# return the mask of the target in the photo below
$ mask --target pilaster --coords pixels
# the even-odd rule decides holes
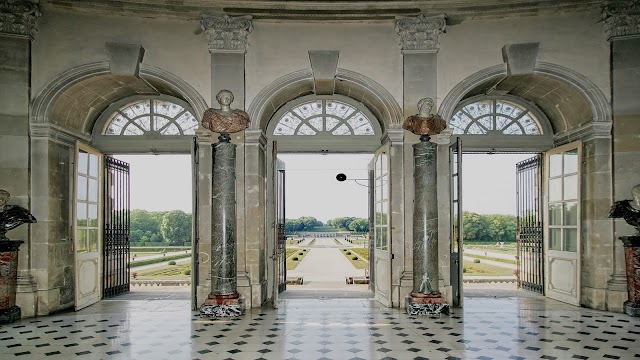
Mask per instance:
[[[637,178],[640,171],[640,145],[636,138],[640,130],[640,103],[638,103],[636,94],[640,91],[640,0],[626,0],[609,4],[603,8],[603,21],[610,40],[613,123],[612,145],[613,149],[612,164],[613,181],[612,188],[613,201],[629,199],[631,189],[637,182]],[[613,222],[613,230],[608,240],[612,245],[612,260],[613,266],[606,293],[606,306],[608,310],[622,312],[626,294],[623,247],[619,237],[633,234],[633,228],[618,219]]]

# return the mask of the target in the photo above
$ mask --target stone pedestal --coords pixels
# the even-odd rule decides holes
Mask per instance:
[[[237,316],[242,314],[242,301],[239,296],[237,290],[236,212],[235,175],[236,145],[230,143],[228,135],[222,135],[219,142],[213,145],[213,162],[211,200],[211,241],[212,245],[211,254],[211,292],[200,309],[201,316],[208,317]]]
[[[430,294],[413,293],[405,298],[407,311],[409,315],[444,315],[449,314],[449,304],[446,303],[443,297],[439,294]]]
[[[624,246],[626,269],[628,293],[628,300],[624,304],[624,313],[636,317],[640,317],[640,236],[624,236],[619,238],[624,242]]]
[[[21,311],[19,307],[15,305],[16,301],[17,272],[18,264],[18,250],[23,241],[0,240],[0,324],[5,323],[10,323],[21,318]]]

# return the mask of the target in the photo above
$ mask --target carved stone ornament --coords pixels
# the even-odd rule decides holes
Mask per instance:
[[[400,17],[396,19],[395,29],[400,37],[400,43],[402,50],[422,50],[437,51],[439,48],[439,35],[445,31],[446,21],[444,15],[430,17],[426,17],[422,14],[417,17]]]
[[[41,15],[38,4],[38,0],[5,0],[0,2],[0,33],[4,33],[29,36],[32,38],[36,31],[35,27],[36,21]]]
[[[209,50],[225,50],[246,51],[248,43],[248,36],[253,29],[251,16],[229,17],[228,15],[218,16],[213,16],[203,15],[201,21],[202,30],[207,34],[209,41]]]
[[[605,28],[610,38],[621,36],[636,35],[640,34],[640,0],[622,0],[624,1],[613,2],[610,4],[603,7],[602,17],[605,24]]]

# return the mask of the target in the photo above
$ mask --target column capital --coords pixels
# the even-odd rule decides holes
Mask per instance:
[[[0,3],[0,33],[29,37],[31,40],[36,31],[35,27],[36,21],[41,15],[38,2],[40,0],[7,0]]]
[[[264,133],[261,129],[254,130],[250,130],[249,129],[245,130],[245,143],[248,144],[258,144],[262,147],[264,148],[265,147],[267,143],[267,139]]]
[[[231,17],[227,15],[205,15],[203,14],[201,18],[201,28],[207,34],[209,43],[209,50],[211,53],[224,52],[233,52],[246,53],[246,49],[248,45],[248,36],[253,29],[251,16],[247,16]]]
[[[433,53],[439,51],[439,35],[445,31],[446,21],[444,14],[436,16],[426,17],[422,14],[416,17],[396,17],[395,29],[400,38],[400,44],[403,54],[414,53]]]
[[[609,40],[616,40],[616,38],[621,38],[631,36],[640,36],[640,0],[625,0],[609,4],[603,7],[602,16],[605,26],[605,30],[609,36]]]
[[[404,142],[404,129],[400,128],[390,128],[389,130],[388,128],[386,133],[383,137],[383,141],[382,142],[388,141],[392,144],[395,144]]]

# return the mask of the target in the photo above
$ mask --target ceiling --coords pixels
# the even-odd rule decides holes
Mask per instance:
[[[426,15],[446,14],[450,25],[470,19],[495,18],[518,16],[528,16],[563,12],[590,11],[602,8],[603,0],[430,0],[414,1],[392,0],[349,0],[345,1],[311,0],[302,1],[290,0],[112,0],[42,0],[43,6],[51,6],[87,12],[106,12],[110,14],[129,15],[147,17],[165,17],[191,19],[199,18],[202,13],[212,14],[223,13],[233,16],[250,15],[255,19],[318,21],[340,21],[389,20],[399,16],[412,16],[422,13]]]

